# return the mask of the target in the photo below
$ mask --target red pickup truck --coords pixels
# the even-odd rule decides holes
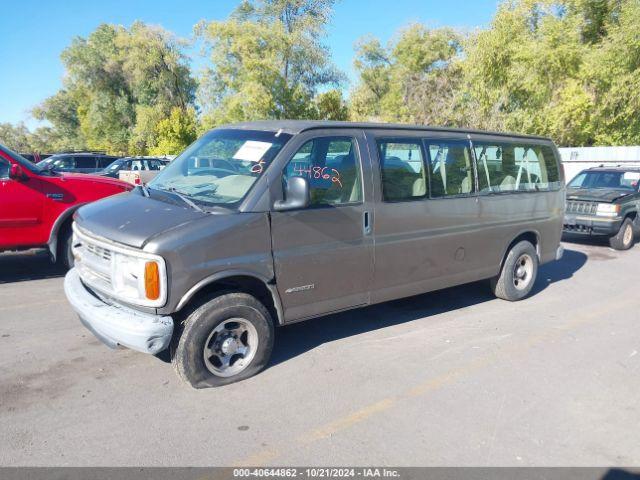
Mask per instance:
[[[134,186],[111,178],[80,174],[56,173],[32,163],[0,144],[0,250],[20,250],[34,248],[47,248],[50,252],[52,259],[68,267],[73,266],[73,257],[71,253],[71,231],[72,215],[81,205],[115,194],[131,190]]]

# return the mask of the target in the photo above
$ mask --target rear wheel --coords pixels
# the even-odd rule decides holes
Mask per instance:
[[[521,241],[512,247],[508,253],[499,275],[491,280],[491,286],[494,293],[497,297],[510,301],[515,301],[523,299],[531,292],[537,276],[538,266],[538,259],[535,247],[529,241]]]
[[[228,293],[219,295],[204,303],[191,312],[184,321],[182,334],[174,339],[172,362],[179,376],[194,388],[203,388],[221,386],[251,377],[261,371],[267,364],[272,352],[274,337],[274,326],[268,310],[253,296],[243,293]]]
[[[622,224],[618,233],[614,236],[610,237],[609,241],[610,247],[619,250],[628,250],[633,246],[634,242],[634,226],[632,221],[630,218],[626,218]]]

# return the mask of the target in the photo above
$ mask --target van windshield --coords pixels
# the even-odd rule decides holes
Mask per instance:
[[[221,205],[230,206],[243,200],[254,183],[262,174],[292,135],[282,133],[233,129],[217,129],[206,134],[190,146],[151,181],[148,186],[153,189],[171,191],[187,197],[195,203],[207,205]]]

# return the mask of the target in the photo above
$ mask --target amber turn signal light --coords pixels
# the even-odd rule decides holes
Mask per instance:
[[[147,299],[151,300],[155,300],[159,299],[160,295],[160,281],[158,263],[151,261],[145,263],[145,291]]]

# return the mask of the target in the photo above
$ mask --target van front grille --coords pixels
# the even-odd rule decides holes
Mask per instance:
[[[597,203],[593,202],[579,201],[567,201],[567,207],[566,212],[569,213],[595,215],[597,210]]]
[[[86,250],[94,255],[99,258],[105,261],[111,261],[111,251],[91,243],[86,243],[85,246]]]
[[[75,230],[73,242],[73,252],[75,259],[75,265],[82,280],[88,285],[96,288],[102,291],[109,292],[112,290],[112,281],[111,277],[112,261],[112,251],[104,247],[93,242],[90,237]]]

